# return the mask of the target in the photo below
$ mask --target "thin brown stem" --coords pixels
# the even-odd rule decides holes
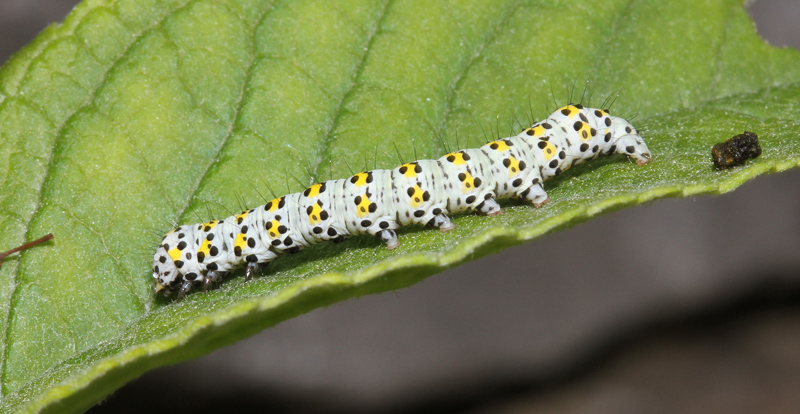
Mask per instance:
[[[9,255],[42,243],[53,239],[54,237],[52,233],[30,242],[24,244],[20,246],[5,252],[0,253],[0,267],[2,264],[2,260]]]

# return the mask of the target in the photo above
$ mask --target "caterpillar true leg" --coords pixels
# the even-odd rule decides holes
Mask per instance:
[[[204,292],[207,292],[210,287],[212,286],[213,282],[217,281],[219,279],[220,275],[216,270],[208,270],[204,278],[203,288]]]
[[[249,262],[247,265],[245,275],[245,281],[249,281],[253,276],[255,274],[260,271],[261,267],[258,263],[254,262]]]
[[[188,293],[192,290],[194,283],[195,282],[189,281],[185,281],[181,287],[178,293],[177,300],[179,301]]]

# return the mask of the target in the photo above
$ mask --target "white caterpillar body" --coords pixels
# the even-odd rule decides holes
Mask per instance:
[[[153,269],[156,291],[167,295],[178,289],[178,299],[201,284],[207,289],[215,281],[234,269],[245,266],[247,280],[261,266],[280,256],[326,240],[340,241],[352,235],[371,234],[380,237],[391,250],[399,245],[395,230],[400,226],[418,223],[437,227],[444,231],[455,227],[447,214],[468,210],[494,216],[502,211],[495,199],[518,197],[540,207],[549,200],[542,182],[577,164],[604,155],[622,153],[641,166],[652,158],[645,143],[627,120],[609,115],[607,111],[570,104],[556,111],[546,120],[533,125],[516,136],[496,140],[476,149],[463,149],[434,160],[418,160],[390,170],[378,169],[359,173],[346,179],[338,179],[312,185],[303,192],[274,199],[266,204],[220,221],[181,226],[165,235],[154,256]]]

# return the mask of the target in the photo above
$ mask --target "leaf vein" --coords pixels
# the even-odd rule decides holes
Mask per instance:
[[[124,274],[125,286],[130,291],[132,296],[138,299],[142,309],[144,309],[145,303],[141,297],[137,295],[134,288],[130,284],[132,280],[131,275],[126,272],[124,267],[121,262],[120,258],[112,254],[102,234],[86,222],[75,215],[70,208],[59,203],[55,204],[62,208],[65,213],[69,216],[77,223],[88,230],[100,241],[107,256],[111,258],[115,265],[122,274]],[[103,301],[101,297],[99,301],[103,305],[102,307],[105,313],[111,317],[104,305],[107,301]],[[120,323],[124,322],[115,317]],[[91,272],[87,274],[92,277]]]
[[[442,118],[439,127],[440,134],[443,134],[449,122],[449,119],[453,112],[453,108],[455,103],[456,93],[461,87],[465,79],[468,72],[483,54],[486,49],[496,38],[502,27],[506,26],[509,20],[514,13],[520,6],[520,2],[518,1],[512,4],[498,20],[492,28],[490,33],[478,47],[478,50],[471,54],[470,58],[459,72],[454,78],[448,90],[448,95],[445,100],[445,106]],[[439,149],[440,153],[444,153],[446,149],[441,142],[442,147]]]

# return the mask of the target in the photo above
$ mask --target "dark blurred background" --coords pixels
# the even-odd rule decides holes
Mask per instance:
[[[417,411],[577,413],[799,413],[800,405],[800,169],[781,174],[759,178],[726,195],[664,200],[617,212],[445,272],[404,290],[346,301],[290,320],[251,338],[194,361],[154,370],[123,388],[92,409],[92,413],[262,411],[297,412],[404,412]],[[0,63],[31,39],[48,24],[62,20],[78,0],[0,0]],[[800,0],[761,0],[747,6],[761,35],[773,45],[800,48]],[[582,263],[574,261],[574,251],[581,251]]]

